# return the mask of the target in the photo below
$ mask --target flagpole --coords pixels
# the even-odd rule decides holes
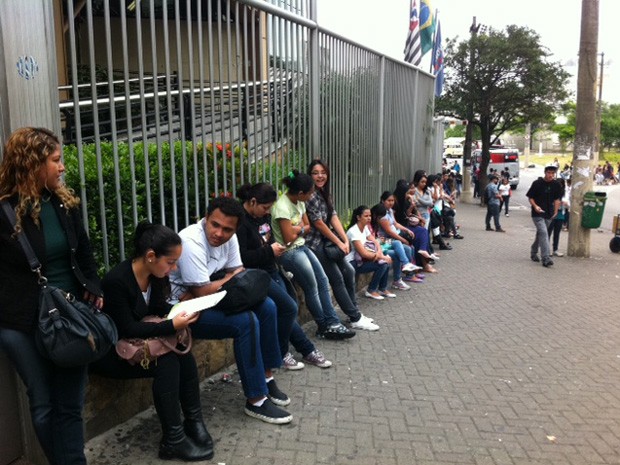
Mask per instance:
[[[437,21],[438,9],[435,10],[435,15],[433,19],[433,23],[435,26],[433,32],[433,46],[431,50],[432,56],[431,55],[430,67],[429,71],[432,75],[433,72],[434,58],[436,44],[436,40],[437,28],[436,29]]]

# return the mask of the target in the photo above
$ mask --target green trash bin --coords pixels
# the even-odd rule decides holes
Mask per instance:
[[[584,199],[581,225],[585,228],[597,228],[601,225],[606,201],[606,192],[586,192],[584,195]]]

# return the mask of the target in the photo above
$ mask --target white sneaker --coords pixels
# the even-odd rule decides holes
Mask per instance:
[[[404,282],[401,278],[400,280],[396,281],[393,282],[392,287],[392,288],[402,290],[409,290],[411,287],[405,283]]]
[[[559,257],[563,257],[564,255],[564,253],[556,251],[554,251],[553,254],[554,256]]]
[[[351,328],[359,330],[377,331],[380,327],[374,323],[368,318],[363,315],[362,315],[360,319],[358,321],[354,322],[351,323]]]
[[[403,264],[402,271],[407,272],[412,272],[416,270],[416,266],[412,263],[408,263],[404,265]]]
[[[383,296],[387,298],[396,298],[396,294],[393,293],[388,290],[384,290],[386,291],[379,291],[379,293]]]
[[[365,293],[365,297],[370,298],[376,300],[384,300],[384,297],[380,295],[377,293],[376,295],[366,291]]]
[[[433,253],[434,254],[430,254],[430,258],[433,260],[439,260],[440,257]]]
[[[289,352],[284,356],[283,360],[282,367],[289,370],[300,370],[304,368],[305,367],[304,363],[301,362],[296,360],[290,352]]]

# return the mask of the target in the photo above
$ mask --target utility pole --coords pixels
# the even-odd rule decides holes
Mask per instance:
[[[604,63],[604,52],[600,53],[601,58],[599,74],[598,96],[596,120],[596,141],[595,150],[596,158],[598,161],[600,152],[601,142],[601,135],[602,113],[602,93],[603,85]]]
[[[528,169],[529,165],[530,148],[531,142],[531,123],[528,122],[526,125],[525,134],[524,155],[525,160],[525,164],[524,168]]]
[[[578,257],[590,257],[590,230],[581,226],[584,194],[592,188],[593,179],[593,169],[598,160],[595,153],[596,131],[596,83],[599,10],[599,0],[582,0],[582,9],[577,91],[576,129],[574,149],[570,214],[568,248],[568,255]]]
[[[465,140],[463,151],[463,160],[462,167],[463,177],[461,197],[461,201],[468,203],[473,203],[473,193],[471,187],[471,155],[472,149],[473,127],[472,122],[474,118],[474,113],[473,102],[469,102],[467,112],[467,120]],[[474,15],[470,31],[471,36],[469,45],[470,61],[469,65],[470,83],[475,67],[475,54],[473,42],[478,32],[480,25],[476,23],[476,18]]]

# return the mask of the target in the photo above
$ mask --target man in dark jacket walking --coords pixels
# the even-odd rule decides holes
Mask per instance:
[[[557,215],[560,206],[562,195],[562,188],[555,178],[557,167],[553,165],[545,166],[544,177],[539,178],[533,182],[526,195],[529,199],[531,210],[532,219],[536,228],[536,234],[535,239],[531,247],[531,257],[532,261],[539,262],[542,258],[542,265],[545,267],[553,266],[553,262],[550,257],[550,251],[548,231],[549,224]],[[538,251],[539,247],[541,252],[541,258],[538,257]]]

